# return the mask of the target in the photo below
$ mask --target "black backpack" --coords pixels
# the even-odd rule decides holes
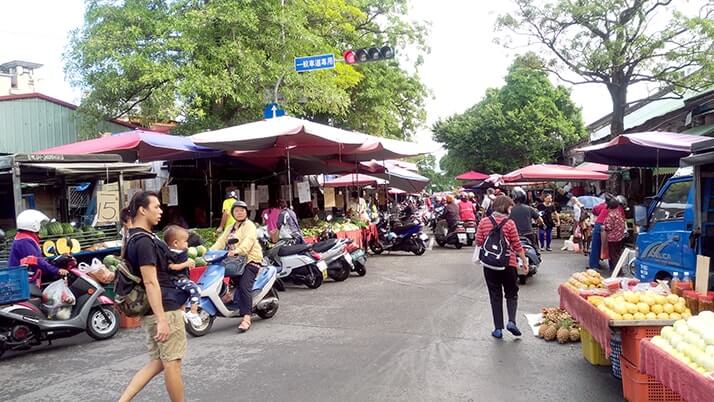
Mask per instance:
[[[117,268],[117,278],[115,286],[115,301],[118,308],[128,317],[143,316],[149,311],[150,307],[147,294],[141,277],[137,270],[134,270],[127,258],[121,258]],[[127,249],[133,240],[142,236],[149,236],[156,247],[154,236],[147,233],[139,232],[130,236],[126,243]]]
[[[481,248],[479,255],[479,259],[484,267],[500,270],[508,266],[509,258],[509,246],[502,232],[502,228],[511,218],[504,218],[500,224],[496,224],[496,220],[492,216],[488,216],[494,227],[486,238]]]

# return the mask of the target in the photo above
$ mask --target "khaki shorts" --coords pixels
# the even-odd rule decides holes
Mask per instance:
[[[169,330],[169,338],[164,342],[158,342],[153,339],[156,334],[157,320],[156,315],[144,316],[141,320],[141,324],[146,334],[146,341],[150,358],[153,360],[160,360],[164,362],[179,360],[184,358],[187,348],[187,341],[183,316],[183,312],[182,309],[171,311],[165,313],[168,322]]]

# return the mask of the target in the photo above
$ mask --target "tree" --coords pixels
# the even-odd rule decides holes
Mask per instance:
[[[689,17],[672,9],[673,0],[555,0],[544,3],[533,0],[514,0],[518,10],[514,13],[500,16],[498,25],[501,30],[507,30],[526,37],[529,45],[537,44],[546,49],[551,58],[544,66],[545,70],[574,85],[595,83],[605,85],[612,100],[611,134],[621,134],[624,130],[624,116],[629,106],[644,100],[628,101],[628,87],[640,83],[655,83],[672,90],[674,97],[681,97],[684,90],[698,91],[714,84],[713,73],[714,35],[711,28],[714,15],[714,4],[709,1],[702,5],[697,16]],[[579,80],[570,80],[562,72],[568,69],[579,76]],[[654,96],[644,101],[658,99]]]
[[[503,87],[498,89],[488,89],[483,99],[463,113],[452,116],[435,124],[433,130],[435,140],[444,144],[449,153],[441,162],[441,167],[453,176],[471,169],[487,172],[505,173],[530,164],[552,161],[567,147],[580,141],[587,136],[579,108],[573,104],[568,88],[552,85],[542,67],[542,60],[532,53],[518,57],[510,67]]]
[[[409,137],[425,118],[423,99],[427,91],[416,75],[406,71],[401,64],[411,62],[402,56],[394,61],[357,65],[337,64],[335,69],[299,74],[293,71],[293,57],[315,54],[332,53],[338,56],[348,47],[360,48],[388,43],[403,48],[409,46],[417,55],[428,50],[424,44],[425,26],[404,19],[407,0],[268,0],[264,1],[206,0],[88,0],[83,27],[74,31],[65,55],[66,71],[73,84],[86,94],[79,108],[97,119],[126,117],[146,124],[157,121],[178,120],[178,132],[190,133],[258,120],[266,103],[278,99],[291,115],[311,118],[348,128],[368,130],[371,134],[395,137]]]
[[[419,157],[416,162],[419,174],[430,179],[430,182],[427,189],[432,192],[452,191],[458,184],[453,176],[447,175],[437,169],[437,164],[436,157],[431,154],[430,154]]]

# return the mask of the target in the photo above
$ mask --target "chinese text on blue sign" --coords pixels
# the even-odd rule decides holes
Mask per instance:
[[[334,54],[322,54],[324,55],[319,55],[300,57],[295,57],[295,72],[304,72],[317,70],[324,69],[331,69],[335,67],[335,58]]]

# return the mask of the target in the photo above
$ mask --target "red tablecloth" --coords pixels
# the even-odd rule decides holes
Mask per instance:
[[[362,233],[364,241],[368,244],[370,240],[378,238],[379,234],[377,227],[375,224],[371,223],[367,228],[362,229]]]
[[[343,231],[335,232],[336,237],[341,239],[346,238],[352,239],[354,243],[360,247],[364,247],[363,246],[362,230],[358,230],[348,231]],[[309,244],[316,243],[319,241],[317,237],[309,236],[308,237],[304,237],[304,241]]]
[[[700,402],[711,401],[714,397],[714,378],[703,376],[672,356],[653,344],[647,339],[642,339],[640,347],[640,361],[639,365],[640,371],[653,377],[661,383],[680,395],[681,398],[689,402]]]
[[[609,357],[611,350],[610,346],[611,334],[611,330],[609,326],[609,317],[591,304],[585,299],[565,286],[561,285],[558,290],[560,297],[560,307],[569,312],[578,322],[581,326],[586,329],[605,351],[605,355]]]

